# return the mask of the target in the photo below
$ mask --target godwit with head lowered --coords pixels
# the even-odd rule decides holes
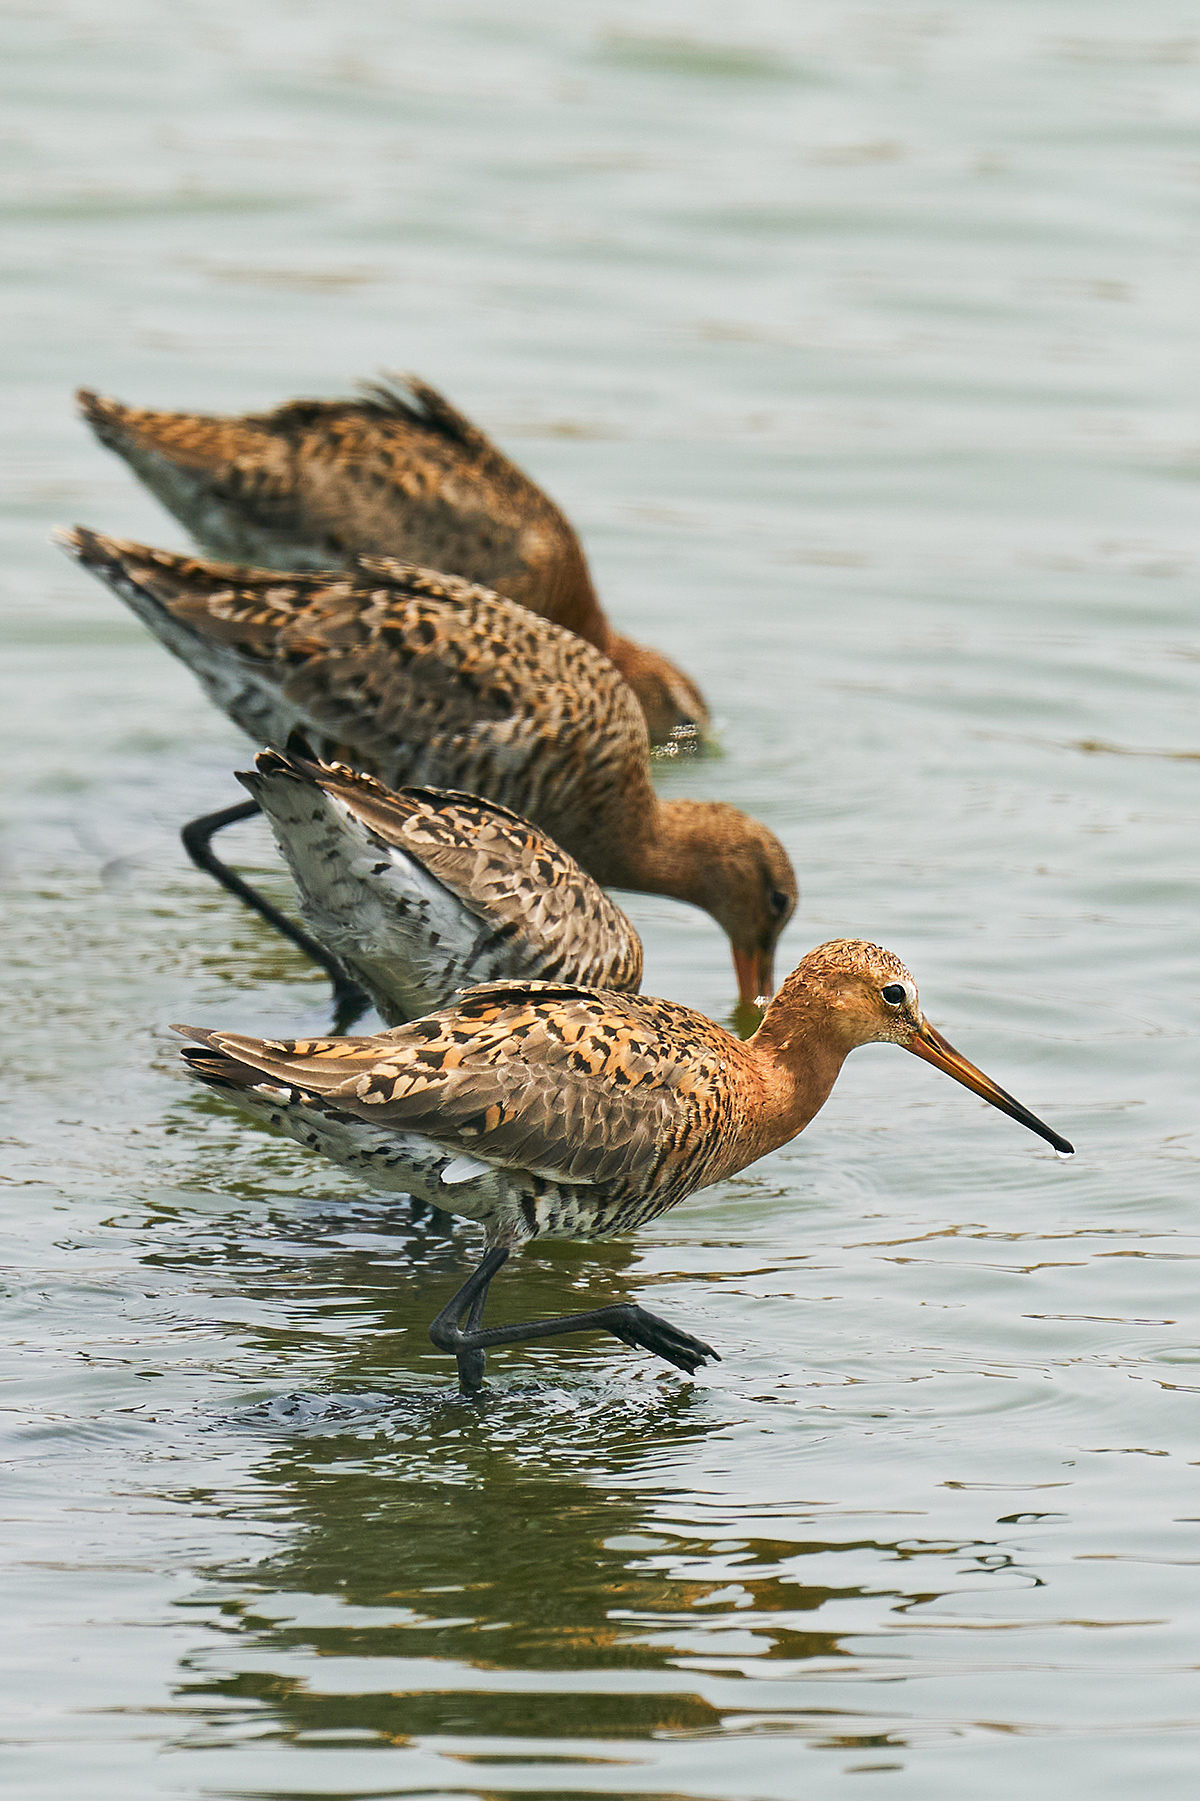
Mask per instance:
[[[364,1038],[276,1041],[179,1026],[194,1043],[182,1052],[193,1074],[249,1111],[385,1188],[400,1189],[485,1226],[484,1259],[430,1326],[433,1343],[455,1355],[464,1393],[480,1387],[487,1347],[572,1332],[605,1330],[692,1373],[715,1351],[637,1305],[619,1304],[564,1318],[492,1328],[481,1325],[489,1283],[512,1252],[539,1234],[594,1238],[637,1227],[699,1189],[733,1174],[801,1132],[827,1099],[847,1053],[864,1043],[891,1042],[918,1054],[1067,1154],[1073,1147],[966,1060],[924,1019],[913,978],[896,957],[872,944],[837,940],[809,953],[782,986],[753,1037],[745,1044],[699,1013],[667,1001],[550,984],[497,984],[468,991],[456,1005],[392,1031]]]
[[[392,556],[479,582],[587,639],[617,663],[644,710],[652,743],[687,748],[700,741],[708,725],[707,707],[694,683],[661,654],[614,632],[598,601],[578,536],[558,507],[477,428],[432,388],[410,376],[366,387],[357,400],[291,402],[267,414],[230,417],[138,410],[82,388],[77,399],[101,443],[117,452],[206,549],[216,556],[286,571],[334,568],[359,553]]]
[[[642,975],[642,946],[634,926],[603,889],[545,834],[505,808],[473,795],[421,788],[387,789],[373,777],[291,754],[264,751],[239,779],[260,804],[296,881],[305,922],[351,977],[363,986],[388,1024],[400,1024],[450,1004],[457,991],[489,981],[549,979],[635,993]]]
[[[577,636],[480,587],[386,559],[360,558],[342,574],[285,576],[206,562],[76,529],[57,535],[67,550],[116,591],[171,651],[186,661],[213,699],[258,742],[282,750],[297,730],[326,761],[346,762],[395,788],[411,785],[459,789],[486,796],[533,822],[606,886],[673,896],[709,911],[730,937],[742,1002],[771,994],[775,943],[796,905],[797,883],[786,852],[768,829],[726,803],[658,799],[650,780],[649,747],[642,713],[610,660]]]

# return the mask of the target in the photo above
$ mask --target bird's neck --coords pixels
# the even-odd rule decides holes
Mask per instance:
[[[799,1058],[779,1054],[771,1045],[761,1043],[761,1031],[747,1042],[732,1041],[727,1058],[727,1068],[738,1129],[729,1133],[714,1166],[706,1176],[706,1182],[724,1179],[792,1140],[806,1127],[825,1102],[834,1085],[844,1056],[823,1045],[815,1046],[815,1054]]]
[[[817,997],[787,1005],[786,987],[746,1046],[763,1072],[763,1081],[771,1097],[769,1129],[772,1149],[790,1140],[808,1125],[829,1098],[850,1047],[837,1029],[837,1020]]]
[[[613,637],[612,629],[598,599],[583,550],[569,527],[569,539],[563,546],[559,560],[550,575],[550,591],[544,604],[534,607],[608,655]]]
[[[647,782],[647,790],[627,812],[627,829],[620,843],[612,845],[612,871],[601,878],[615,886],[668,896],[711,911],[716,846],[712,845],[710,809],[703,803],[684,801],[658,802]]]

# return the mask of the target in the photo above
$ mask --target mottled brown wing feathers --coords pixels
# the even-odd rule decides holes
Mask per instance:
[[[562,651],[574,662],[579,647],[530,612],[476,584],[388,557],[354,557],[346,573],[287,575],[187,557],[118,540],[78,527],[60,537],[89,565],[107,576],[135,582],[178,622],[249,657],[291,667],[308,658],[333,657],[370,648],[388,677],[419,663],[422,683],[436,682],[439,666],[445,670],[447,691],[463,690],[465,723],[477,718],[479,708],[511,713],[513,680],[562,679]],[[604,680],[612,665],[594,652],[583,652],[589,675]]]
[[[385,417],[397,418],[426,431],[436,433],[449,442],[463,447],[482,459],[494,458],[507,463],[491,440],[437,390],[413,375],[403,374],[387,374],[379,381],[361,383],[360,389],[366,408]]]
[[[484,924],[535,941],[543,953],[539,966],[551,973],[565,967],[579,980],[623,990],[637,990],[642,974],[641,940],[623,912],[569,854],[529,822],[509,810],[469,794],[411,788],[390,792],[374,781],[348,771],[324,773],[318,778],[382,840],[414,857]]]
[[[440,810],[457,803],[479,811],[480,816],[502,820],[517,827],[528,826],[528,821],[511,809],[466,790],[410,785],[391,790],[376,778],[345,765],[324,762],[314,756],[298,731],[289,741],[284,753],[267,750],[260,753],[255,762],[262,773],[286,773],[294,770],[351,802],[365,820],[382,830],[399,831],[421,803]]]
[[[717,1026],[670,1002],[637,1000],[585,989],[536,984],[494,984],[469,991],[458,1006],[366,1040],[262,1041],[226,1033],[188,1034],[251,1066],[275,1082],[292,1084],[381,1127],[419,1132],[456,1151],[574,1183],[651,1182],[664,1162],[693,1161],[720,1132],[728,1038]]]
[[[363,767],[395,788],[424,781],[486,794],[530,817],[574,855],[586,854],[593,874],[607,880],[606,834],[615,847],[654,814],[643,717],[632,694],[605,656],[570,633],[478,585],[388,558],[359,556],[345,572],[287,575],[173,555],[78,528],[61,540],[125,598],[205,680],[216,667],[223,686],[217,697],[254,736],[279,744],[296,725],[318,735],[322,753]],[[184,636],[161,629],[160,618],[182,627]],[[243,692],[241,672],[254,686]]]
[[[542,490],[436,390],[414,378],[398,377],[368,387],[364,399],[336,401],[293,400],[269,413],[236,418],[152,412],[79,390],[80,405],[100,440],[127,460],[136,473],[209,549],[285,570],[340,565],[356,549],[393,555],[470,575],[607,650],[612,634],[595,594],[580,543],[568,520]]]
[[[599,987],[636,992],[642,973],[642,942],[625,914],[571,856],[526,819],[500,805],[467,792],[410,786],[395,791],[343,765],[329,765],[297,755],[264,751],[256,758],[257,775],[283,777],[333,796],[386,847],[396,847],[417,862],[482,923],[497,933],[515,935],[537,949],[537,959],[525,961],[526,972],[567,970],[575,980]],[[254,778],[247,776],[246,783],[257,794]]]

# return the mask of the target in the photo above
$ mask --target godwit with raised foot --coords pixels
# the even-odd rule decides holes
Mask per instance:
[[[166,646],[187,663],[216,702],[257,741],[282,750],[297,731],[323,760],[345,762],[396,788],[409,785],[449,788],[484,795],[534,823],[605,886],[669,895],[706,909],[729,935],[743,1004],[772,993],[774,947],[797,902],[796,879],[784,848],[767,828],[726,803],[658,799],[651,784],[648,740],[642,713],[611,660],[574,634],[476,585],[381,558],[359,558],[343,573],[286,576],[207,562],[77,529],[56,534],[66,549],[123,598]]]
[[[337,567],[358,553],[391,556],[479,582],[583,637],[611,658],[634,690],[646,716],[651,742],[684,750],[700,743],[708,724],[707,708],[695,684],[661,654],[614,632],[598,601],[578,536],[558,507],[477,428],[430,386],[412,377],[394,377],[385,384],[366,385],[356,400],[290,402],[269,413],[238,418],[136,409],[82,388],[76,398],[99,440],[117,453],[206,550],[219,557],[289,572]]]
[[[482,1320],[489,1284],[511,1253],[540,1234],[592,1238],[629,1230],[751,1163],[801,1132],[827,1099],[847,1053],[869,1042],[895,1043],[937,1066],[1067,1155],[1073,1147],[964,1058],[924,1019],[913,978],[896,956],[869,943],[836,940],[809,953],[782,986],[753,1037],[744,1043],[698,1012],[667,1001],[550,984],[494,984],[467,992],[455,1006],[382,1034],[361,1038],[277,1041],[182,1026],[190,1072],[250,1111],[382,1187],[404,1191],[485,1226],[485,1253],[477,1268],[431,1324],[434,1345],[455,1355],[463,1393],[479,1390],[487,1347],[599,1329],[651,1351],[689,1373],[717,1355],[710,1346],[636,1305],[622,1304],[561,1318],[485,1329]]]
[[[353,979],[369,993],[384,1020],[394,1026],[451,1004],[458,991],[486,982],[552,980],[621,992],[637,992],[642,974],[642,943],[627,916],[576,862],[542,832],[504,807],[469,794],[411,787],[395,791],[350,768],[265,750],[239,779],[261,806],[297,884],[304,921]]]

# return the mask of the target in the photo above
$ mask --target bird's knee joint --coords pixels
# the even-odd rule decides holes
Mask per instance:
[[[626,1302],[614,1304],[608,1311],[614,1323],[629,1326],[633,1326],[643,1323],[645,1317],[643,1308],[634,1303]]]

